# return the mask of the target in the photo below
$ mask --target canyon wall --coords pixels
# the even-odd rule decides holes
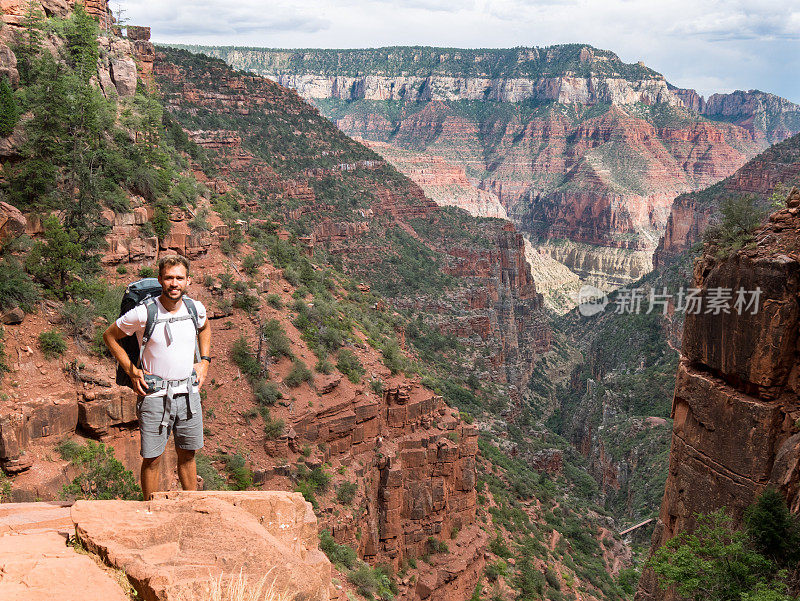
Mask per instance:
[[[252,71],[296,90],[306,99],[437,101],[469,100],[506,102],[537,101],[556,101],[562,103],[604,103],[623,104],[668,102],[674,104],[681,102],[670,93],[663,76],[641,65],[624,65],[615,54],[585,45],[573,44],[538,48],[518,48],[506,50],[486,50],[398,47],[369,50],[331,50],[286,51],[254,48],[246,49],[227,47],[186,46],[192,50],[221,58],[236,68]]]
[[[692,90],[675,89],[659,74],[641,64],[625,64],[612,52],[579,45],[487,51],[397,47],[368,50],[285,50],[193,46],[187,48],[221,58],[237,68],[263,75],[298,91],[348,134],[361,137],[423,187],[438,204],[454,204],[478,214],[502,217],[504,212],[537,246],[549,240],[565,240],[586,245],[579,261],[601,266],[588,280],[586,267],[566,256],[564,265],[584,281],[608,289],[636,280],[642,273],[634,264],[650,268],[650,258],[665,230],[674,197],[706,187],[726,177],[767,146],[800,130],[800,107],[778,97],[755,91],[712,96],[707,101]],[[642,253],[641,261],[608,261],[606,248],[620,248]],[[447,172],[452,167],[464,169],[466,182],[479,189],[477,194]],[[679,214],[668,236],[680,235]]]
[[[703,232],[718,213],[720,204],[724,199],[747,195],[755,197],[763,204],[782,201],[786,190],[800,182],[800,135],[795,135],[768,149],[749,161],[729,177],[702,191],[678,196],[672,206],[664,234],[653,256],[654,266],[665,265],[673,257],[686,250],[701,239]]]
[[[681,358],[671,413],[674,420],[669,472],[663,502],[651,545],[654,550],[678,533],[694,529],[696,513],[708,513],[723,506],[739,525],[744,510],[766,486],[774,486],[787,498],[791,511],[800,512],[800,440],[798,395],[800,378],[797,343],[800,314],[800,258],[798,240],[800,224],[800,192],[795,188],[788,199],[788,207],[772,214],[767,225],[757,231],[755,247],[739,251],[722,261],[705,255],[694,264],[694,286],[702,289],[705,301],[714,289],[761,290],[757,307],[742,306],[743,311],[688,313],[685,318]],[[637,599],[665,599],[667,594],[658,588],[652,572],[644,571]]]

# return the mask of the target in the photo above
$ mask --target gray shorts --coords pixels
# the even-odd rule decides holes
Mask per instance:
[[[203,425],[201,399],[198,388],[192,385],[190,394],[176,394],[170,403],[167,397],[140,397],[137,407],[141,440],[141,457],[146,458],[156,458],[164,453],[170,433],[174,434],[175,447],[185,450],[200,450],[203,446]]]

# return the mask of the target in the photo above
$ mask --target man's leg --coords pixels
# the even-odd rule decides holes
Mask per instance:
[[[192,491],[197,490],[197,477],[195,457],[195,450],[182,449],[176,446],[178,462],[177,468],[180,481],[183,490],[188,490]]]
[[[145,458],[142,460],[141,473],[141,482],[143,495],[143,499],[147,501],[151,499],[153,493],[157,491],[160,473],[161,459],[162,455],[152,458]]]

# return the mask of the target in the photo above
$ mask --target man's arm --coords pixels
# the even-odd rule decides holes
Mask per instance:
[[[211,340],[211,331],[208,318],[207,318],[203,326],[198,329],[198,345],[201,356],[210,356]],[[210,362],[201,359],[201,360],[193,366],[198,376],[198,388],[202,387],[207,375]]]
[[[126,352],[119,343],[119,340],[127,336],[114,321],[103,334],[103,340],[114,358],[131,379],[134,389],[139,395],[144,396],[147,394],[147,386],[144,380],[144,372],[138,368],[131,362]]]

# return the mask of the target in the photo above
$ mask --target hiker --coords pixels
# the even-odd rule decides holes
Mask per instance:
[[[170,433],[174,435],[180,483],[184,490],[197,490],[195,451],[203,447],[203,428],[200,389],[205,381],[210,361],[211,334],[204,305],[184,296],[191,282],[188,260],[184,256],[168,255],[158,262],[158,280],[149,280],[153,296],[158,294],[158,283],[161,287],[160,296],[147,298],[120,316],[104,333],[103,340],[120,366],[119,374],[138,395],[137,410],[141,441],[141,482],[144,500],[149,500],[157,489],[161,458],[165,450]],[[139,342],[134,359],[120,341],[134,334]],[[136,285],[148,282],[143,280],[129,286],[127,293]],[[149,327],[150,336],[145,338]]]

